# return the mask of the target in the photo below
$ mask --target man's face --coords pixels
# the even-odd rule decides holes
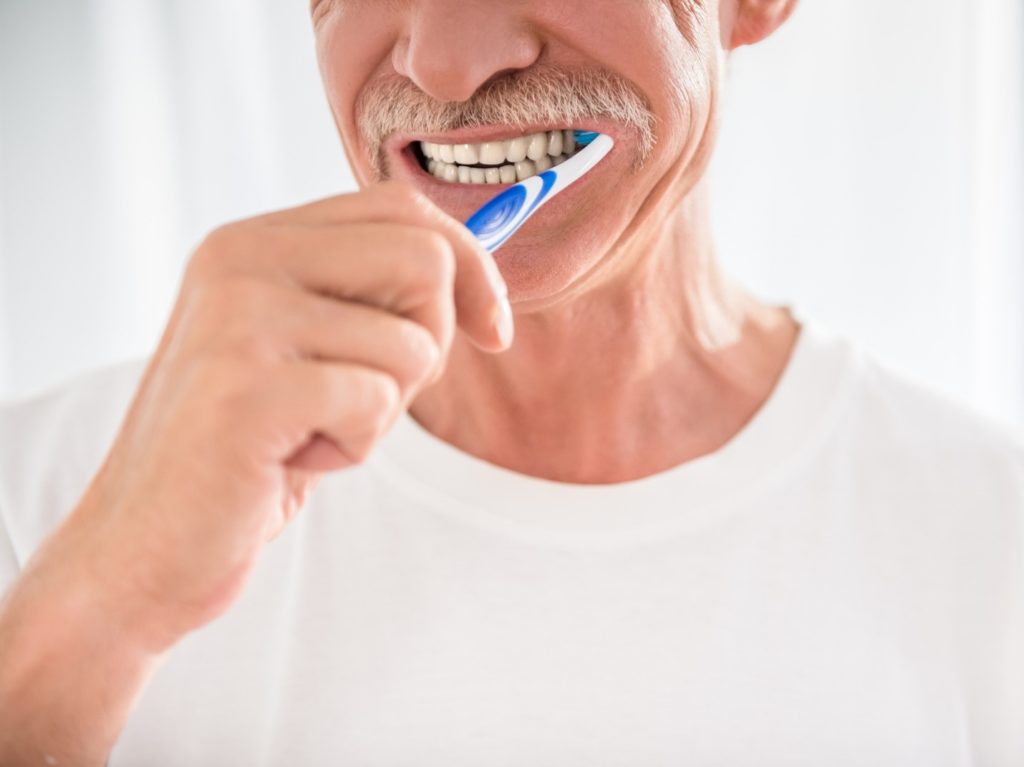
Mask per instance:
[[[659,226],[703,174],[710,149],[721,46],[715,0],[323,0],[314,1],[313,12],[321,68],[328,98],[355,176],[362,185],[391,178],[409,182],[458,220],[464,220],[504,187],[486,183],[500,177],[502,164],[529,175],[528,158],[515,166],[526,136],[548,135],[546,162],[565,156],[551,132],[585,129],[607,133],[617,142],[614,149],[594,170],[539,211],[495,256],[520,309],[550,305],[628,271],[636,254],[646,250]],[[449,164],[441,157],[441,179],[431,175],[425,151],[441,156],[449,152],[430,145],[464,146]]]

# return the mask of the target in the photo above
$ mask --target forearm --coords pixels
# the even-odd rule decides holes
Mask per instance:
[[[52,556],[35,558],[0,603],[0,765],[66,765],[103,767],[124,727],[136,699],[162,657],[136,641],[116,613],[104,608],[87,579],[79,578],[70,565]]]

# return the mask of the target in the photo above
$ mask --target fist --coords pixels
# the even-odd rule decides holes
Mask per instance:
[[[60,540],[46,548],[76,565],[113,609],[130,612],[125,622],[138,628],[153,647],[164,647],[221,614],[237,597],[262,547],[296,515],[319,475],[362,462],[416,393],[440,377],[457,327],[485,352],[506,349],[513,333],[505,286],[492,259],[464,227],[406,186],[389,184],[223,227],[210,234],[190,259],[172,315],[110,452],[82,500],[55,534]]]

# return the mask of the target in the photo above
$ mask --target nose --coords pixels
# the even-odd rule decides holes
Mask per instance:
[[[398,74],[407,77],[426,93],[441,102],[465,102],[480,86],[499,75],[529,67],[541,54],[543,43],[526,18],[516,12],[517,2],[505,0],[422,0],[413,4],[405,33],[394,48],[393,65]]]

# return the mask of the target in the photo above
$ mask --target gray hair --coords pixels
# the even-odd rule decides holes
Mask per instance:
[[[580,126],[588,119],[603,118],[620,123],[635,134],[637,142],[633,166],[634,172],[644,165],[655,145],[655,117],[645,97],[632,83],[617,74],[601,69],[564,69],[542,64],[486,82],[467,101],[439,102],[418,88],[406,78],[393,74],[369,84],[356,101],[357,124],[370,152],[370,158],[379,180],[390,176],[382,146],[383,140],[397,131],[425,135],[496,124],[524,130],[530,125],[543,124],[554,128]]]

